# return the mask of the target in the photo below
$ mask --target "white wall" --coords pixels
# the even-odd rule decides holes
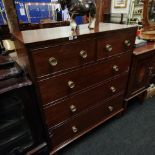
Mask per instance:
[[[111,22],[119,23],[121,19],[121,14],[124,14],[123,21],[125,23],[127,23],[127,20],[129,15],[130,9],[129,11],[130,7],[130,4],[132,0],[127,0],[127,7],[125,8],[114,8],[114,0],[110,0],[112,1],[111,6]]]
[[[111,13],[117,13],[122,14],[120,13],[127,14],[129,13],[129,9],[130,3],[132,0],[127,0],[127,7],[125,8],[114,8],[114,0],[112,0],[111,11]]]

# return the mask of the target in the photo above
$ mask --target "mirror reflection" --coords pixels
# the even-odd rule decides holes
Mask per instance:
[[[148,8],[149,6],[148,11],[148,16],[149,22],[155,22],[155,0],[151,0],[149,2],[149,4]]]

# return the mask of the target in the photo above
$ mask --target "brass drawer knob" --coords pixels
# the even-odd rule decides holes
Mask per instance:
[[[113,106],[109,106],[108,108],[110,112],[112,112],[114,108]]]
[[[107,44],[106,46],[106,50],[109,52],[111,52],[113,48],[112,49],[112,45]]]
[[[68,84],[69,88],[73,89],[75,87],[75,83],[72,81],[68,81]]]
[[[73,113],[77,111],[75,110],[77,110],[75,105],[71,105],[70,108],[71,112],[73,112]]]
[[[72,126],[72,130],[75,134],[76,132],[77,134],[78,130],[76,126]]]
[[[110,86],[110,90],[114,93],[116,92],[116,88],[112,86],[111,88]]]
[[[124,42],[127,47],[131,46],[131,44],[129,40],[125,40]]]
[[[53,57],[50,57],[52,58],[48,58],[50,59],[48,60],[50,65],[52,66],[56,66],[58,64],[57,60]]]
[[[80,56],[84,59],[88,57],[86,56],[88,56],[86,51],[82,50],[81,52],[80,50]]]
[[[114,65],[113,68],[114,71],[117,72],[119,71],[119,67],[116,65]]]

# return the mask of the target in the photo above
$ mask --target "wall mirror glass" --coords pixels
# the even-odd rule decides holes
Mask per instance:
[[[143,29],[141,31],[141,38],[148,40],[155,40],[155,0],[144,0],[143,3],[144,1],[143,17],[143,21],[142,19],[143,25]]]
[[[148,9],[148,19],[150,23],[155,24],[155,0],[149,0]]]

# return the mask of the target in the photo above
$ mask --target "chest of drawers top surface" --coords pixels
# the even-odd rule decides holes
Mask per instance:
[[[98,60],[106,59],[121,53],[133,50],[134,41],[136,28],[135,26],[131,26],[116,24],[104,23],[100,23],[98,29],[88,30],[88,24],[80,25],[79,30],[75,32],[71,31],[70,26],[61,27],[36,30],[23,31],[21,34],[15,36],[20,43],[21,44],[25,45],[26,49],[26,53],[22,54],[24,50],[20,47],[16,46],[19,50],[19,56],[20,54],[22,59],[24,54],[26,59],[28,54],[28,64],[30,64],[31,72],[34,76],[39,78],[42,77],[47,76],[63,71],[86,65],[87,64],[94,63]],[[130,41],[130,47],[127,42],[125,45],[125,41]]]
[[[84,24],[79,26],[79,30],[75,32],[71,31],[71,27],[69,26],[60,27],[52,28],[43,29],[33,30],[23,31],[19,34],[15,34],[15,38],[16,36],[22,43],[26,44],[30,44],[35,43],[48,41],[53,40],[58,40],[62,41],[63,40],[67,40],[71,39],[72,41],[72,37],[70,36],[77,36],[77,38],[76,39],[89,36],[97,35],[98,33],[102,33],[111,31],[120,30],[126,29],[135,28],[135,26],[122,25],[118,24],[104,23],[100,23],[98,28],[97,28],[93,30],[89,30],[88,28],[88,24]]]

